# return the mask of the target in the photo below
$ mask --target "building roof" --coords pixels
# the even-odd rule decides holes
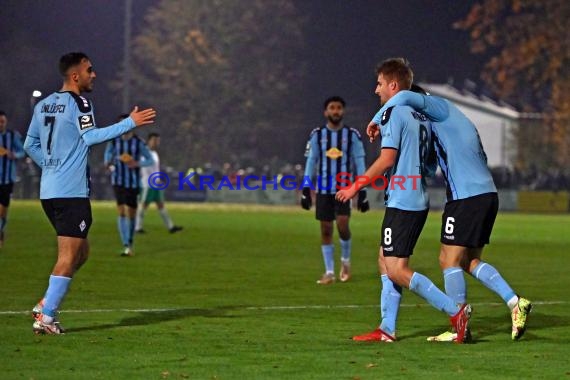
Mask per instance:
[[[500,104],[485,96],[478,96],[468,91],[458,89],[448,84],[421,83],[419,84],[431,94],[443,97],[459,105],[467,107],[497,116],[514,120],[521,118],[521,113],[515,110],[514,107],[502,102]]]

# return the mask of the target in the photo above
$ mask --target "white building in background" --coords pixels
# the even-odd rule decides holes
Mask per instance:
[[[507,105],[500,105],[494,101],[486,97],[480,97],[465,91],[461,91],[450,85],[444,84],[420,83],[421,86],[431,94],[443,97],[451,101],[455,104],[473,121],[477,128],[487,155],[489,167],[513,167],[513,158],[516,157],[516,148],[511,142],[511,131],[518,127],[521,114],[511,107]]]

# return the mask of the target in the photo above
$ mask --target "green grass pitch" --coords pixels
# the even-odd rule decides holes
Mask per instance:
[[[69,333],[61,336],[35,336],[31,330],[32,320],[29,310],[43,294],[56,254],[56,238],[38,202],[13,201],[10,213],[6,244],[0,254],[0,379],[367,379],[390,378],[487,379],[570,378],[570,307],[568,293],[570,286],[570,215],[499,214],[485,258],[496,266],[517,292],[536,302],[526,334],[520,342],[511,342],[509,310],[496,295],[468,277],[468,295],[475,308],[471,322],[475,343],[468,345],[427,343],[425,337],[447,328],[447,317],[405,290],[398,322],[398,342],[389,344],[351,342],[350,336],[373,330],[379,321],[379,281],[376,270],[377,245],[382,211],[374,210],[366,214],[354,213],[351,222],[353,237],[353,281],[325,287],[315,285],[322,272],[318,222],[314,220],[314,211],[279,207],[168,204],[174,222],[186,227],[180,234],[168,234],[154,208],[147,212],[146,235],[136,235],[135,258],[121,258],[114,205],[110,202],[93,204],[94,224],[90,232],[91,258],[75,277],[59,317]],[[413,268],[429,276],[438,286],[443,287],[438,261],[440,212],[431,212],[411,262]],[[341,250],[336,243],[335,258]]]

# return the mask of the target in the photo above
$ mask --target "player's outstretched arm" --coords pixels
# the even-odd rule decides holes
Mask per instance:
[[[156,112],[154,109],[150,108],[139,111],[138,106],[135,106],[133,110],[131,111],[130,116],[133,120],[136,126],[138,127],[140,126],[154,123],[154,120],[156,116]]]
[[[342,202],[345,202],[351,199],[362,189],[371,183],[372,183],[375,177],[382,175],[392,167],[396,161],[398,150],[390,148],[381,150],[381,154],[362,176],[358,176],[355,180],[354,183],[347,188],[340,190],[336,193],[336,199]]]
[[[82,137],[86,144],[90,146],[101,143],[119,136],[139,126],[150,124],[154,123],[154,119],[156,115],[156,111],[151,108],[140,111],[139,112],[138,107],[135,106],[129,117],[124,119],[117,123],[105,128],[96,128],[94,127],[82,132]]]
[[[449,115],[449,107],[445,99],[437,96],[420,94],[412,91],[405,90],[399,92],[387,101],[375,115],[369,125],[380,125],[384,113],[389,107],[398,106],[409,106],[422,113],[428,117],[431,121],[440,122],[447,119]]]

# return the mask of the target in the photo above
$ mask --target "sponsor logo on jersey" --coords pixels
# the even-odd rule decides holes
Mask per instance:
[[[127,153],[122,153],[119,158],[121,162],[127,163],[131,161],[133,161],[133,157]]]
[[[331,159],[337,159],[343,156],[343,152],[337,148],[335,147],[333,147],[326,151],[326,156]]]
[[[79,118],[80,129],[82,130],[88,128],[94,127],[95,123],[94,125],[93,116],[90,114],[86,115],[84,115],[79,117],[78,120]]]

